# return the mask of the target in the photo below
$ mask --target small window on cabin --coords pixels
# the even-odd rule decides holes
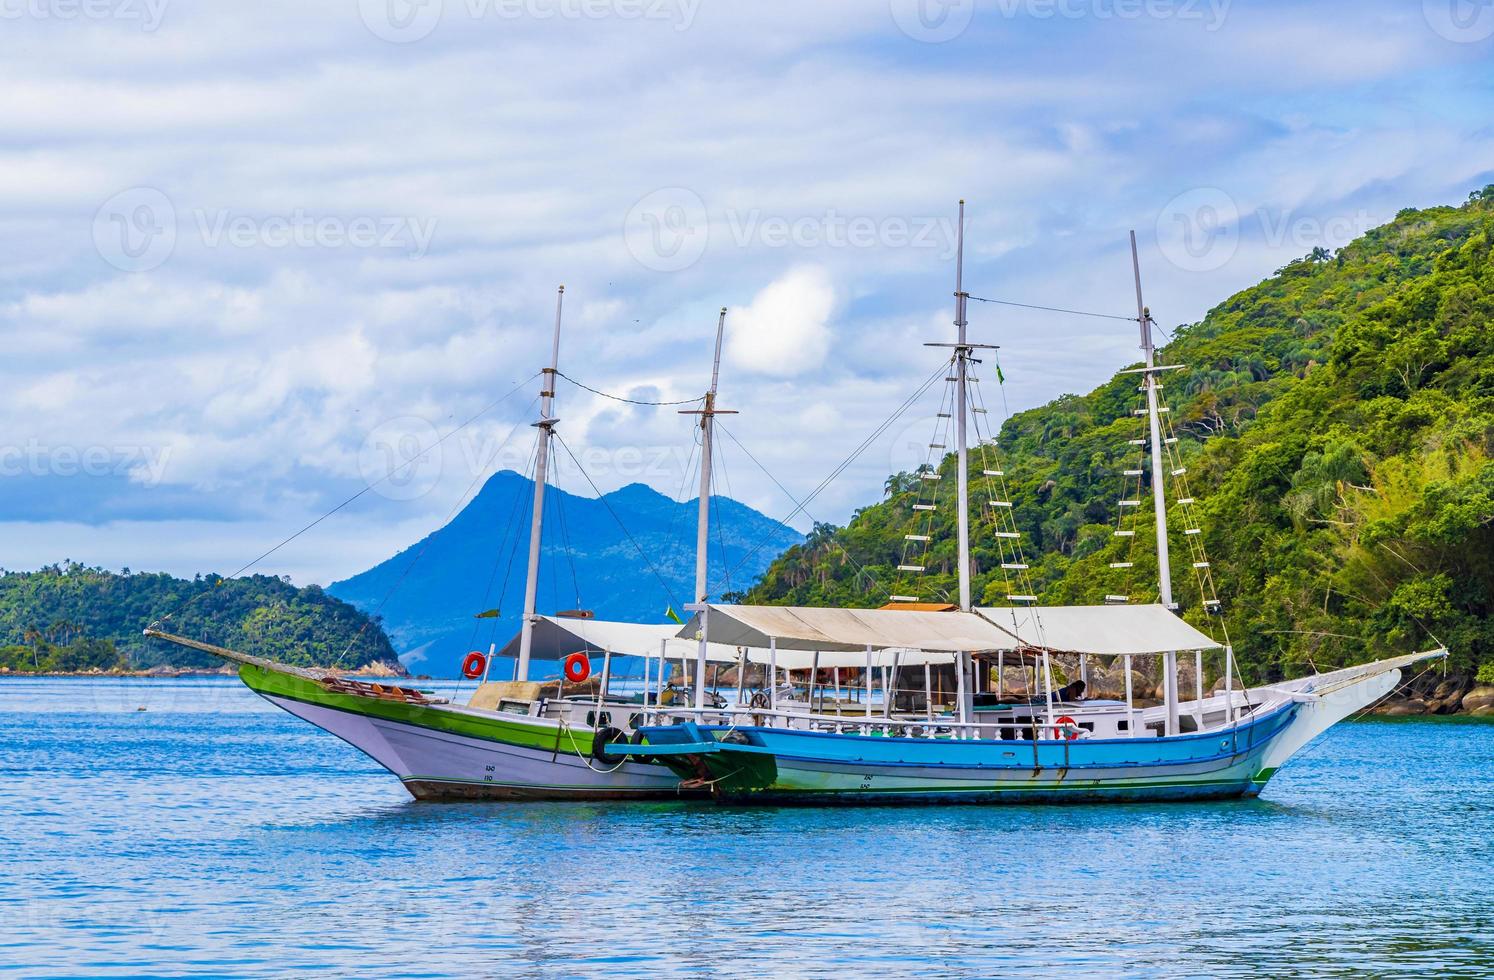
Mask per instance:
[[[1081,722],[1077,725],[1082,729],[1088,732],[1093,733],[1095,729],[1094,723],[1090,722]]]
[[[1128,731],[1130,728],[1129,720],[1123,720],[1125,719],[1117,721],[1117,730],[1122,731]]]

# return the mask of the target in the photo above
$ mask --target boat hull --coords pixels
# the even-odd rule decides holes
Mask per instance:
[[[409,793],[418,800],[646,800],[704,796],[704,792],[681,792],[678,777],[662,764],[629,761],[607,766],[590,757],[592,730],[570,727],[551,720],[470,710],[448,705],[421,705],[334,693],[302,677],[245,664],[239,674],[245,684],[272,704],[352,745],[399,778]]]
[[[709,786],[717,800],[728,803],[818,804],[1161,802],[1255,797],[1290,756],[1337,721],[1390,691],[1401,674],[1395,669],[1336,690],[1330,697],[1281,704],[1225,731],[1159,738],[1031,741],[967,740],[819,733],[767,727],[726,728],[680,725],[643,729],[650,743],[711,745],[710,751],[662,757],[683,777]]]
[[[1222,799],[1254,796],[1261,791],[1266,732],[1291,724],[1285,716],[1254,727],[1257,741],[1202,737],[1189,746],[1171,745],[1173,759],[1153,755],[1125,761],[1116,749],[1135,751],[1139,746],[1073,742],[957,741],[875,736],[820,735],[771,729],[738,729],[743,744],[723,744],[719,751],[681,758],[675,765],[682,776],[696,775],[709,781],[718,800],[730,803],[830,804],[1123,802]],[[651,742],[656,730],[646,730]]]

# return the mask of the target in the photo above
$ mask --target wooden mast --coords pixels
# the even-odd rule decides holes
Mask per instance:
[[[708,603],[708,546],[713,457],[713,441],[715,408],[725,319],[728,310],[723,306],[718,317],[711,381],[700,413],[701,441],[701,467],[698,509],[695,576],[693,604],[700,610],[701,624],[696,661],[694,707],[698,712],[705,708],[705,699],[708,641],[707,637]]]
[[[968,412],[968,365],[970,350],[968,343],[967,293],[963,290],[963,254],[965,219],[965,203],[962,198],[959,203],[957,237],[957,255],[955,293],[955,324],[957,328],[956,373],[957,502],[959,610],[965,613],[971,612],[970,552],[969,527],[967,416]],[[958,716],[961,724],[969,724],[971,711],[971,658],[969,653],[961,652],[956,659],[959,699]]]
[[[1164,470],[1164,459],[1160,423],[1157,372],[1150,313],[1144,302],[1141,281],[1136,236],[1133,229],[1130,237],[1141,344],[1145,356],[1144,387],[1146,395],[1156,533],[1156,549],[1158,564],[1159,593],[1164,607],[1174,608],[1170,567]],[[1164,688],[1166,708],[1166,735],[1179,734],[1176,651],[1164,654]]]
[[[554,426],[559,420],[552,416],[556,384],[564,286],[558,288],[550,365],[542,371],[540,418],[534,425],[540,430],[536,453],[530,542],[519,654],[515,672],[515,681],[527,681],[528,677],[535,620],[542,533],[544,499],[549,448]]]

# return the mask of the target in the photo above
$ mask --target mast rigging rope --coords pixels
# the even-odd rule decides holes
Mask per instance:
[[[503,395],[488,404],[417,454],[413,455],[402,464],[389,470],[379,479],[367,484],[355,493],[235,571],[218,579],[215,588],[235,579],[247,571],[378,486],[391,479],[501,404],[539,376],[543,372],[536,372],[516,384]],[[211,589],[196,594],[169,613],[152,622],[153,626],[171,619],[184,611],[201,597],[209,593]]]
[[[703,401],[706,396],[702,395],[687,399],[667,401],[653,401],[630,398],[609,393],[589,386],[557,370],[556,375],[585,390],[596,395],[627,404],[646,406],[674,406],[692,404]]]
[[[1022,303],[982,297],[967,294],[968,298],[984,303],[1036,310],[1099,318],[1137,322],[1137,317],[1092,312]]]
[[[653,563],[623,522],[605,496],[591,479],[558,432],[554,432],[553,436],[576,466],[625,535],[634,549],[645,562],[672,604],[679,605],[678,599],[657,566]]]
[[[855,449],[801,502],[789,494],[790,498],[795,500],[797,507],[777,523],[785,526],[801,512],[807,513],[806,507],[832,483],[927,391],[947,370],[948,360],[941,360],[939,366],[922,384]],[[732,571],[739,569],[767,545],[769,539],[765,536],[733,566]]]

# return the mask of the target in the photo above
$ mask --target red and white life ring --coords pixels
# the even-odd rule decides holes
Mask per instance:
[[[469,679],[477,679],[483,675],[486,664],[485,656],[477,651],[472,651],[467,654],[462,663],[462,670],[463,676]]]
[[[1055,739],[1076,740],[1079,736],[1078,726],[1076,720],[1069,716],[1061,716],[1054,721],[1053,730]]]
[[[568,681],[578,684],[584,682],[590,677],[591,669],[589,658],[585,652],[577,651],[567,656],[564,660],[564,675]]]

